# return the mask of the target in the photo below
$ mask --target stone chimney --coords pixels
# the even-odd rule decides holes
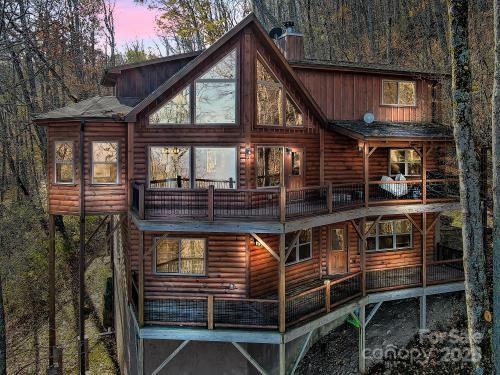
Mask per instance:
[[[294,24],[291,20],[283,23],[285,31],[277,40],[277,44],[287,60],[303,60],[305,56],[304,51],[304,35],[295,31],[294,30]]]

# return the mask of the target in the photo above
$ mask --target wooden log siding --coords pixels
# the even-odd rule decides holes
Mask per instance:
[[[127,200],[126,165],[126,136],[127,132],[125,123],[87,121],[85,127],[84,164],[85,172],[85,209],[88,214],[97,213],[113,213],[126,212],[128,208]],[[48,169],[49,188],[48,195],[49,213],[58,214],[75,215],[79,213],[80,180],[78,159],[79,149],[79,123],[73,122],[66,125],[48,125],[48,158],[49,162]],[[119,185],[93,185],[91,173],[91,145],[92,141],[118,141],[120,146],[119,164]],[[64,185],[55,183],[54,145],[55,141],[73,141],[74,147],[74,184]]]
[[[373,252],[366,251],[366,267],[367,271],[384,269],[406,266],[419,266],[422,262],[422,256],[421,233],[413,226],[412,243],[412,249],[392,250]],[[348,233],[348,250],[349,254],[348,263],[348,270],[350,273],[360,271],[359,238],[351,222],[347,223]],[[321,247],[321,261],[320,265],[322,275],[328,275],[327,263],[328,249],[330,244],[326,243],[328,234],[328,225],[321,227],[321,240],[327,244]],[[427,248],[427,263],[433,261],[435,248],[435,228],[433,227],[429,232],[426,240]],[[410,215],[417,225],[421,228],[422,218],[421,214]],[[382,220],[401,219],[405,219],[405,216],[390,216],[381,218]],[[427,223],[432,222],[436,214],[431,213],[427,213]]]
[[[250,238],[249,242],[250,260],[250,294],[252,298],[257,298],[274,294],[277,295],[278,287],[278,269],[279,263],[264,247],[255,245],[254,241]],[[294,264],[286,266],[286,288],[288,289],[303,283],[320,278],[319,262],[321,245],[320,228],[313,228],[312,258],[308,260]],[[262,234],[261,237],[272,249],[279,249],[279,236],[275,235],[266,235]]]
[[[416,78],[417,104],[413,107],[402,107],[382,105],[381,96],[382,92],[381,85],[383,79],[406,80],[413,80],[409,78],[363,73],[344,72],[329,70],[314,69],[295,67],[297,74],[329,119],[340,120],[361,120],[365,112],[372,112],[377,121],[405,122],[404,121],[428,122],[432,121],[432,81]]]

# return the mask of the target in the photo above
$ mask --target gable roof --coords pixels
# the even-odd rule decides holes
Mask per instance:
[[[127,115],[140,100],[139,98],[129,97],[101,96],[96,96],[91,98],[36,116],[34,120],[39,122],[45,120],[79,119],[112,119],[121,120]]]
[[[413,139],[424,140],[447,139],[452,139],[452,130],[443,125],[435,123],[420,123],[410,122],[398,123],[377,121],[370,124],[360,121],[345,121],[339,120],[329,122],[329,128],[340,133],[356,139],[365,140],[385,138],[396,139]]]
[[[254,30],[260,38],[262,43],[269,49],[273,51],[277,62],[285,69],[291,78],[292,83],[297,87],[303,96],[307,105],[321,122],[326,124],[327,118],[309,92],[298,77],[276,45],[272,42],[253,12],[251,13],[239,23],[220,38],[212,45],[201,53],[187,64],[169,79],[161,85],[143,100],[126,116],[125,120],[129,122],[136,122],[137,115],[145,109],[182,78],[191,72],[201,63],[205,61],[227,42],[245,28],[250,25],[254,26]]]

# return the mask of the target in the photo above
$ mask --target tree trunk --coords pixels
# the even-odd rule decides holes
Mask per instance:
[[[4,309],[3,296],[3,290],[2,281],[0,278],[0,375],[6,375],[7,371],[6,370],[6,356],[7,358],[6,347],[7,340],[6,331],[6,326]]]
[[[489,310],[489,299],[486,281],[485,256],[483,246],[483,237],[480,195],[480,173],[479,162],[472,130],[473,126],[472,119],[471,94],[472,81],[470,67],[470,52],[468,42],[468,0],[449,0],[448,9],[452,70],[453,127],[459,168],[460,196],[463,224],[462,228],[465,278],[465,286],[468,326],[468,333],[471,349],[471,355],[476,374],[491,374],[491,349],[489,337],[489,326],[483,315]]]
[[[495,51],[495,65],[492,102],[492,142],[493,188],[493,318],[493,343],[494,361],[496,374],[500,374],[500,13],[500,0],[494,0],[494,29]]]

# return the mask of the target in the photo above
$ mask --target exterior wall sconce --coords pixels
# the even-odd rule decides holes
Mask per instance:
[[[251,147],[246,147],[245,150],[245,155],[247,159],[250,157],[251,153]]]
[[[257,239],[253,238],[254,245],[258,247],[262,247],[262,245]]]
[[[231,290],[235,290],[236,288],[235,284],[234,283],[230,283],[228,286],[228,289]]]

